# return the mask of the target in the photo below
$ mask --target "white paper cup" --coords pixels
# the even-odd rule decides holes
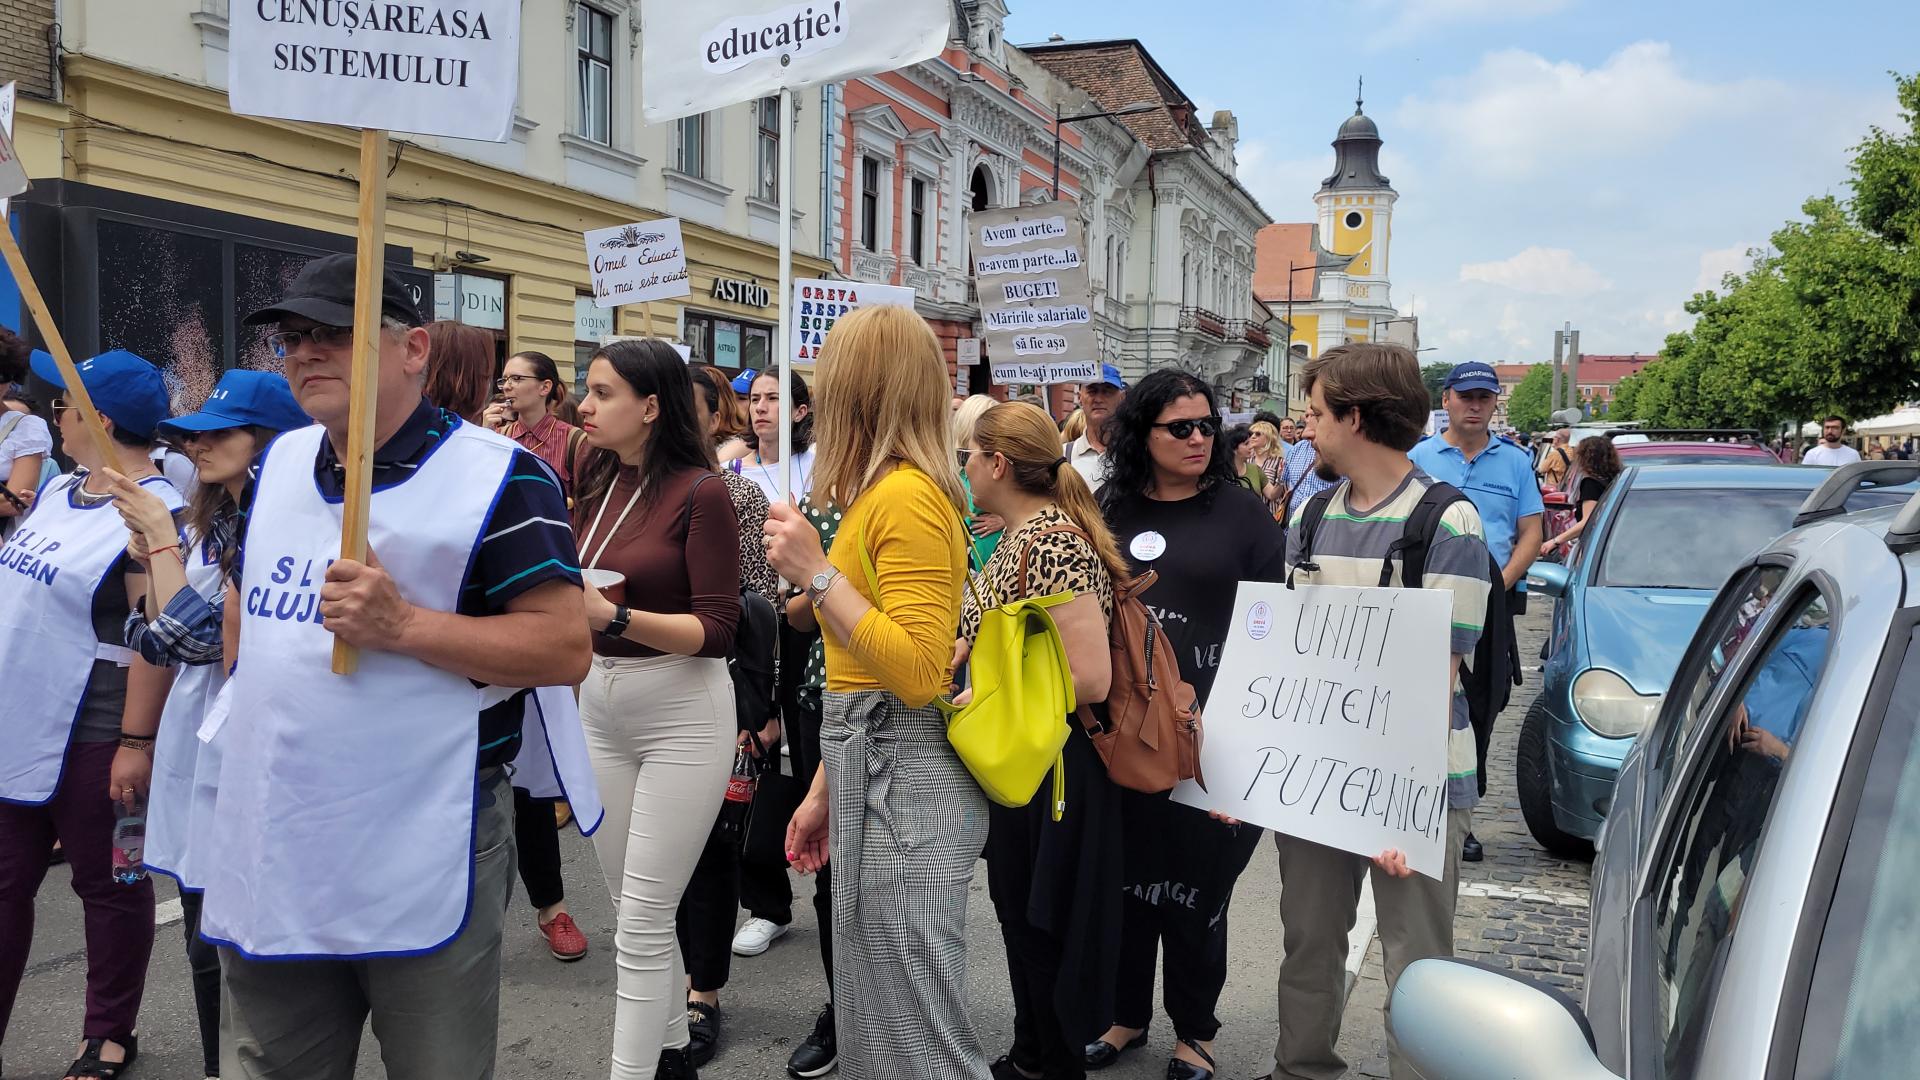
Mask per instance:
[[[582,570],[582,576],[586,586],[599,590],[604,590],[620,584],[625,580],[624,575],[618,572],[599,568],[587,568]]]

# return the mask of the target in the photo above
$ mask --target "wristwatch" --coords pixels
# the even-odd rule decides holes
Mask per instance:
[[[602,632],[605,636],[617,639],[623,637],[629,625],[631,616],[631,609],[624,605],[617,605],[613,616]]]
[[[813,606],[818,607],[829,590],[842,576],[837,568],[830,567],[827,571],[813,576],[807,587],[810,602]]]

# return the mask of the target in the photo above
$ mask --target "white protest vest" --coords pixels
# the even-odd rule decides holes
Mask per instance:
[[[133,658],[123,644],[98,642],[92,620],[93,598],[127,547],[128,530],[110,499],[83,507],[74,500],[81,477],[69,474],[49,483],[23,525],[0,548],[0,670],[6,685],[0,696],[0,801],[40,806],[52,799],[61,777],[66,752],[96,657],[127,663]],[[157,477],[140,481],[173,509],[181,507],[180,495],[170,482]]]
[[[572,687],[541,687],[525,698],[521,748],[513,763],[512,785],[539,799],[566,799],[581,835],[592,835],[605,816]]]
[[[219,768],[217,744],[203,743],[196,734],[226,678],[224,659],[208,665],[174,665],[174,680],[162,714],[155,745],[146,826],[144,860],[150,869],[174,877],[184,889],[196,891],[204,888],[204,877],[193,858],[207,846],[204,834],[210,827]],[[222,575],[219,560],[197,539],[186,550],[186,585],[211,604],[219,593]]]
[[[223,748],[210,845],[198,860],[206,878],[201,936],[254,958],[371,957],[429,953],[458,936],[470,907],[480,692],[468,679],[395,653],[362,649],[357,674],[337,677],[330,669],[334,636],[321,624],[317,606],[326,566],[338,556],[342,505],[320,495],[313,470],[325,430],[316,426],[281,435],[265,456],[250,513],[241,583],[242,618],[238,665],[232,677],[231,717],[214,738]],[[409,602],[427,609],[455,612],[464,579],[517,447],[496,434],[463,423],[452,428],[408,480],[372,494],[368,542]]]

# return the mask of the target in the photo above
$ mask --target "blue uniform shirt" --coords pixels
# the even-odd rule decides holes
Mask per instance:
[[[1512,556],[1519,520],[1530,515],[1543,515],[1544,507],[1528,452],[1501,438],[1491,438],[1485,448],[1469,463],[1463,452],[1440,435],[1427,436],[1408,453],[1411,461],[1431,478],[1451,484],[1467,495],[1479,512],[1485,532],[1486,545],[1497,563],[1504,567]],[[1525,591],[1524,578],[1517,587]]]

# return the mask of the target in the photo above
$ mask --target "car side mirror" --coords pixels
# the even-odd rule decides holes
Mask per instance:
[[[1527,570],[1527,580],[1530,589],[1537,588],[1545,595],[1558,598],[1564,596],[1571,579],[1571,570],[1565,564],[1537,562]]]
[[[1494,1076],[1514,1080],[1621,1080],[1598,1060],[1591,1028],[1577,1005],[1566,995],[1499,968],[1461,959],[1435,958],[1414,962],[1403,972],[1392,994],[1389,1024],[1401,1052],[1426,1080],[1485,1080]]]

